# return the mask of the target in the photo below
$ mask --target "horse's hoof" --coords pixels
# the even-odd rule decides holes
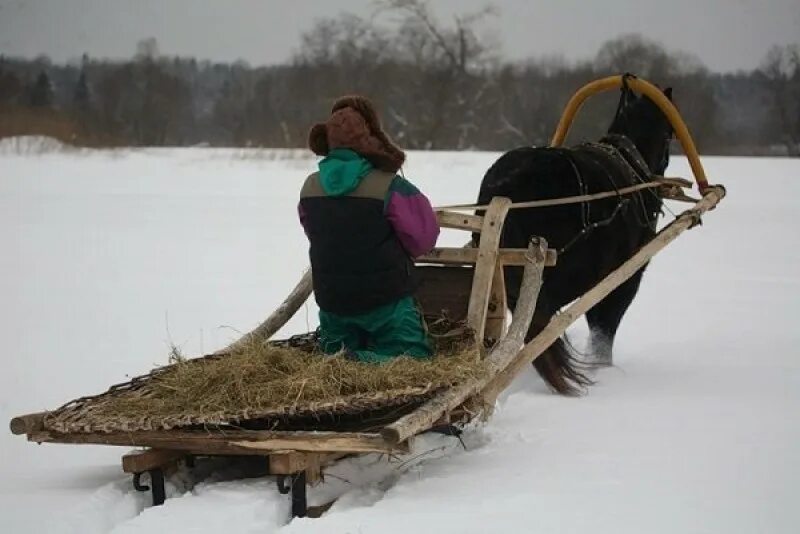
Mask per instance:
[[[613,366],[613,361],[611,353],[607,351],[597,351],[589,356],[589,358],[587,358],[587,362],[594,367],[609,367]]]

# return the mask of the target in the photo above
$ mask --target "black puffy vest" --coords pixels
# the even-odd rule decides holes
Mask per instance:
[[[305,229],[310,241],[310,259],[312,268],[315,299],[322,310],[341,315],[357,315],[411,294],[416,288],[413,262],[401,245],[384,213],[384,204],[394,174],[374,170],[364,178],[357,188],[345,196],[327,196],[321,186],[318,173],[310,174],[302,188],[300,204],[303,212]]]

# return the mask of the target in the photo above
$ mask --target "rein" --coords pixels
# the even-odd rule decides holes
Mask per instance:
[[[608,191],[592,194],[574,196],[551,199],[520,202],[512,203],[508,209],[536,208],[570,204],[579,203],[624,195],[647,189],[656,188],[666,185],[676,185],[671,179],[657,179],[651,182],[637,184],[612,191]],[[467,204],[439,206],[433,208],[437,211],[452,210],[483,210],[488,209],[489,205]]]
[[[675,188],[687,185],[680,180],[664,178],[653,173],[632,141],[622,134],[610,133],[596,143],[585,143],[567,151],[563,156],[572,166],[580,195],[511,203],[507,209],[536,208],[574,204],[581,204],[582,229],[559,250],[557,254],[562,255],[594,230],[611,224],[619,214],[626,211],[632,199],[624,196],[634,195],[634,212],[640,226],[649,228],[654,231],[659,213],[663,213],[663,197],[671,197],[683,201],[684,194],[676,195]],[[633,185],[619,188],[614,177],[604,165],[599,165],[613,190],[588,194],[581,173],[573,159],[576,150],[598,156],[617,167],[618,171]],[[591,201],[616,197],[617,204],[610,215],[601,220],[591,221]],[[487,210],[489,205],[467,204],[436,207],[436,211],[453,210]],[[644,190],[659,202],[652,216],[644,198]],[[651,190],[655,188],[665,188],[670,188],[660,194]],[[623,94],[623,101],[629,91],[626,84]],[[619,119],[620,111],[618,108],[618,116],[615,121]],[[619,107],[624,108],[625,101]]]

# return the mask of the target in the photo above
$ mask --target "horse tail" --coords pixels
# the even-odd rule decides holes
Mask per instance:
[[[560,337],[532,363],[539,374],[553,390],[562,395],[575,396],[581,394],[586,388],[595,382],[584,373],[588,367],[573,354],[564,338]]]

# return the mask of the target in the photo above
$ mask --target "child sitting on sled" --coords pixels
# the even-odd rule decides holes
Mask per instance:
[[[428,252],[435,246],[439,230],[434,212],[428,199],[412,184],[397,174],[406,156],[384,133],[374,107],[370,101],[360,95],[337,99],[327,122],[313,125],[309,134],[309,147],[315,154],[325,157],[318,163],[319,171],[310,175],[302,187],[298,209],[301,223],[309,240],[314,292],[320,311],[319,341],[321,350],[331,354],[344,350],[349,357],[362,361],[379,363],[403,354],[419,358],[430,357],[431,351],[422,318],[413,297],[416,287],[413,259]]]

